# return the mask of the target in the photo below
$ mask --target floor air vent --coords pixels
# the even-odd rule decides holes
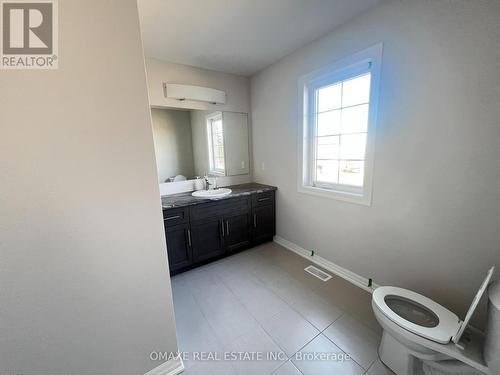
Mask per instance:
[[[332,278],[332,276],[326,273],[314,266],[311,265],[307,267],[304,270],[310,274],[325,282]]]

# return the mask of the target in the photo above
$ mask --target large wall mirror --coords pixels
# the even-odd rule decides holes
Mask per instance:
[[[248,117],[246,113],[219,111],[186,110],[174,109],[160,109],[152,108],[154,144],[157,162],[159,183],[175,182],[189,180],[206,175],[213,176],[233,176],[249,174],[249,148]]]

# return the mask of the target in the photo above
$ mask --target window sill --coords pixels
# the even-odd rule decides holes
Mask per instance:
[[[210,171],[209,173],[209,177],[213,176],[214,177],[221,177],[225,176],[225,172]]]
[[[363,194],[359,194],[348,192],[343,191],[326,189],[317,187],[299,185],[298,190],[299,193],[302,193],[321,197],[326,198],[338,200],[346,202],[358,204],[366,206],[371,206],[371,194],[366,192]]]

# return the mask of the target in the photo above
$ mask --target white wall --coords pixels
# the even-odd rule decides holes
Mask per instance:
[[[277,206],[277,234],[361,275],[374,278],[377,283],[396,285],[412,289],[430,296],[463,316],[489,266],[500,266],[500,233],[499,229],[500,204],[500,48],[500,3],[496,1],[447,1],[435,2],[419,1],[390,1],[276,63],[251,79],[254,174],[257,181],[279,186]],[[379,42],[384,43],[378,125],[375,156],[373,204],[369,207],[297,193],[297,81],[300,76]],[[474,322],[481,326],[483,314]]]
[[[93,375],[98,374],[143,374],[160,364],[149,359],[150,351],[177,351],[170,284],[154,155],[150,113],[139,29],[136,0],[83,1],[65,0],[59,3],[59,69],[52,71],[0,71],[0,372],[7,374]]]
[[[190,112],[186,111],[165,109],[153,109],[151,110],[153,126],[153,136],[155,149],[158,178],[159,183],[163,183],[169,178],[180,174],[188,178],[195,176]]]
[[[249,150],[249,142],[248,115],[243,113],[225,112],[223,114],[224,149],[225,157],[225,164],[226,174],[231,176],[242,175],[248,175],[250,171]]]
[[[146,58],[146,67],[150,106],[157,108],[176,108],[217,111],[228,111],[250,113],[249,78],[183,65],[171,63],[150,58]],[[182,101],[166,98],[163,89],[163,82],[195,85],[213,88],[225,91],[227,96],[227,103],[223,105],[215,105],[208,103],[189,101]],[[160,188],[161,195],[180,193],[194,190],[193,181],[162,184]],[[250,174],[240,176],[218,177],[218,185],[225,186],[250,182],[252,178]],[[196,160],[196,144],[193,144],[194,150]],[[249,118],[249,133],[251,127]]]

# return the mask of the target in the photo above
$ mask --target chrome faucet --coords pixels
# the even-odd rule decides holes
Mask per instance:
[[[213,185],[212,182],[211,184],[207,175],[204,176],[205,184],[205,188],[206,190],[210,190]]]

